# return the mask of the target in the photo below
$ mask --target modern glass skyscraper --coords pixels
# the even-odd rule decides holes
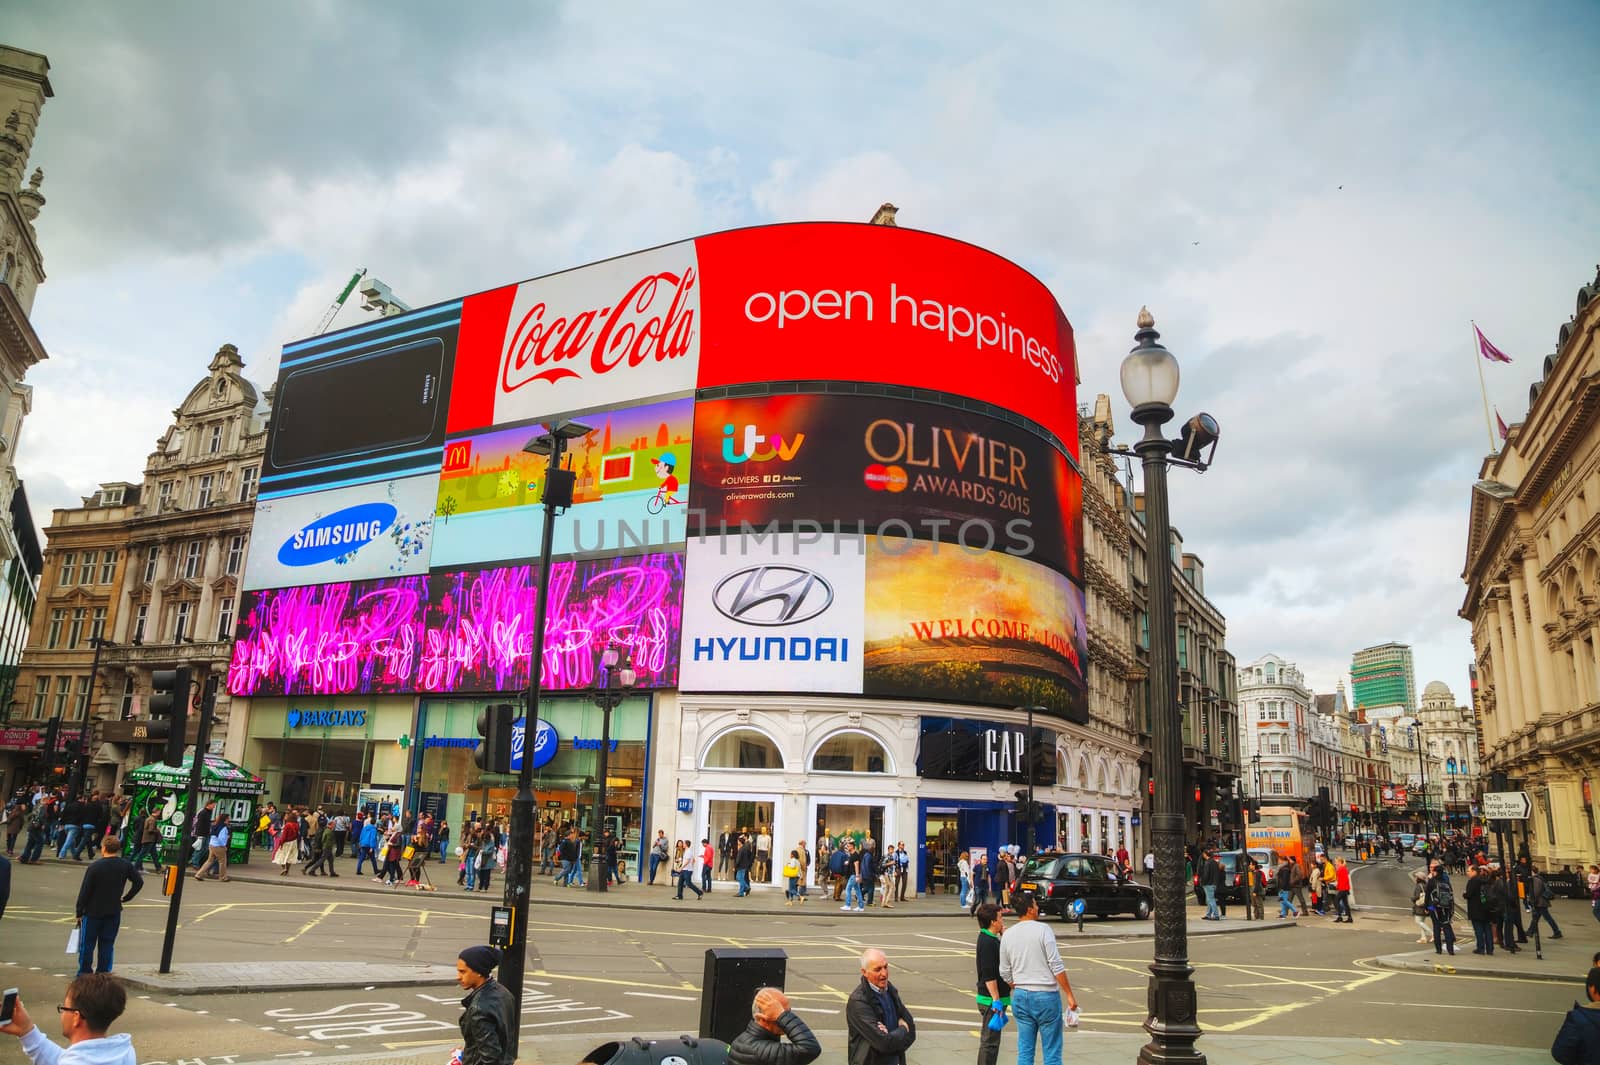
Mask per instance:
[[[1362,649],[1354,653],[1351,666],[1353,701],[1356,706],[1370,710],[1381,707],[1399,707],[1404,715],[1414,714],[1417,706],[1413,651],[1409,645],[1388,643]]]

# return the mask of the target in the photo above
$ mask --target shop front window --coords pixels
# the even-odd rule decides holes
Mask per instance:
[[[817,749],[812,759],[812,771],[824,772],[865,773],[883,773],[887,771],[888,759],[885,749],[878,741],[865,734],[857,732],[840,732],[826,739]]]
[[[760,769],[781,770],[785,767],[782,755],[774,741],[764,733],[754,729],[735,729],[723,734],[714,741],[704,757],[703,769]]]
[[[517,782],[516,774],[482,773],[473,760],[477,715],[489,700],[425,701],[418,727],[418,743],[422,746],[421,769],[416,779],[421,806],[439,805],[453,826],[472,821],[508,820]],[[594,808],[599,794],[598,753],[603,724],[601,709],[581,700],[554,700],[546,703],[541,717],[556,733],[555,755],[532,773],[539,824],[558,830],[573,825],[586,834],[594,831]],[[643,799],[647,762],[648,703],[643,697],[625,700],[611,715],[603,829],[611,829],[623,840],[624,860],[629,873],[635,868],[642,829]]]

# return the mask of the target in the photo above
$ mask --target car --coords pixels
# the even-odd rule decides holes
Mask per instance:
[[[1415,835],[1407,833],[1398,834],[1399,845],[1405,850],[1409,852],[1414,850],[1417,838]]]
[[[1041,915],[1053,915],[1066,920],[1068,907],[1074,900],[1083,899],[1085,914],[1100,917],[1125,913],[1142,920],[1150,918],[1155,896],[1150,887],[1119,875],[1115,862],[1110,857],[1078,853],[1047,852],[1031,858],[1019,875],[1017,887],[1022,890],[1034,890],[1038,895]]]
[[[1247,853],[1256,860],[1261,867],[1264,877],[1270,877],[1281,860],[1277,852],[1266,848],[1252,848],[1247,851],[1228,851],[1218,852],[1217,859],[1224,872],[1224,881],[1217,895],[1219,901],[1224,903],[1243,902],[1246,890],[1243,874],[1244,866],[1243,855]]]

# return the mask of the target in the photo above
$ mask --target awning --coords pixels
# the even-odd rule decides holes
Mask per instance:
[[[220,795],[261,795],[267,790],[265,782],[241,767],[217,755],[206,755],[202,764],[200,791]],[[125,789],[140,786],[153,786],[174,790],[186,789],[191,772],[193,755],[187,754],[181,767],[173,767],[161,762],[149,764],[126,774],[123,785]]]

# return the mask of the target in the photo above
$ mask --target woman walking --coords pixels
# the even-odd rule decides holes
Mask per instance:
[[[291,866],[297,862],[299,849],[298,838],[298,824],[294,816],[285,818],[280,831],[277,847],[272,858],[273,863],[280,866],[280,876],[287,876]]]
[[[959,890],[958,904],[965,909],[968,904],[969,896],[971,892],[971,877],[972,869],[969,852],[961,851],[959,857],[958,867],[959,873]]]
[[[482,833],[477,858],[477,891],[488,892],[495,863],[495,857],[497,846],[495,831],[491,828]]]
[[[797,850],[792,850],[789,858],[782,870],[786,882],[785,905],[791,907],[799,896],[798,888],[799,876],[799,855]]]
[[[1429,904],[1427,884],[1428,874],[1426,866],[1414,871],[1413,876],[1414,881],[1411,898],[1413,918],[1419,929],[1418,944],[1433,942],[1432,926],[1429,917]]]

